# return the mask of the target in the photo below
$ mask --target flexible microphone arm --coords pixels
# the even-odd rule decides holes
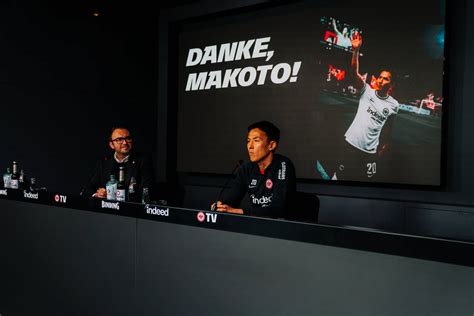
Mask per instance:
[[[87,182],[82,186],[79,196],[84,196],[85,191],[89,188],[88,187],[89,184],[92,180],[96,173],[97,166],[95,166],[93,170],[92,170],[88,176]]]
[[[220,199],[221,195],[227,186],[229,182],[232,178],[232,176],[239,167],[243,164],[243,160],[241,159],[239,160],[238,160],[232,171],[230,176],[227,179],[225,183],[219,193],[211,210],[215,211],[217,208],[217,203]]]

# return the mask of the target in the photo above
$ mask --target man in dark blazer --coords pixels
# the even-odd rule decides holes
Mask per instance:
[[[90,180],[81,193],[82,196],[90,197],[105,198],[107,196],[105,187],[112,174],[118,181],[119,177],[119,166],[125,166],[125,182],[127,189],[133,176],[137,182],[138,194],[138,200],[144,187],[151,188],[154,183],[152,162],[149,158],[139,153],[132,151],[133,147],[133,139],[128,129],[123,127],[113,127],[108,143],[110,148],[114,151],[114,153],[97,162],[94,172]]]

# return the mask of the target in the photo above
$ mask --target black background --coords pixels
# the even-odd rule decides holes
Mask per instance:
[[[132,10],[128,11],[117,3],[112,7],[106,5],[102,7],[91,1],[63,3],[57,2],[12,1],[0,4],[0,99],[2,110],[0,129],[3,140],[0,158],[1,174],[15,159],[28,177],[36,177],[38,184],[51,190],[78,193],[85,182],[96,161],[109,152],[107,141],[112,126],[123,124],[130,127],[138,149],[155,155],[156,137],[157,93],[156,89],[157,67],[156,51],[157,39],[157,7],[147,13],[142,3],[137,2]],[[93,17],[92,12],[100,12],[98,17]]]

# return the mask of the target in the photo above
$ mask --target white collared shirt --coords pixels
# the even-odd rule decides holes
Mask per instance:
[[[117,157],[117,153],[115,152],[114,154],[114,158],[117,163],[124,163],[128,162],[129,156],[131,155],[128,155],[124,158],[121,160]]]

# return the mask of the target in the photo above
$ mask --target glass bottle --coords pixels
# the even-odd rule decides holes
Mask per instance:
[[[18,162],[14,161],[13,160],[12,173],[10,181],[10,188],[14,189],[18,189],[19,187],[19,177],[17,163]]]
[[[117,202],[118,201],[124,202],[126,198],[126,194],[125,175],[124,166],[120,166],[119,169],[119,181],[117,185],[116,198]]]
[[[116,182],[115,175],[110,175],[110,178],[106,185],[107,199],[110,200],[116,200],[117,180]]]

